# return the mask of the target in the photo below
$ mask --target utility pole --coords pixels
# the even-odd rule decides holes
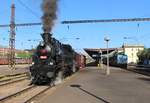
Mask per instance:
[[[99,50],[99,65],[102,69],[102,50]]]
[[[101,68],[103,68],[103,59],[102,55],[103,55],[101,50]]]
[[[9,61],[8,59],[9,64],[9,68],[14,69],[15,69],[15,5],[13,0],[12,0],[11,11],[11,16],[10,20],[11,18],[10,23],[10,29],[9,42],[9,52],[8,57]]]
[[[109,54],[108,56],[109,52],[108,47],[108,42],[111,40],[107,37],[105,37],[104,40],[106,41],[107,51],[107,66],[106,71],[106,75],[109,75],[110,74],[109,61]]]

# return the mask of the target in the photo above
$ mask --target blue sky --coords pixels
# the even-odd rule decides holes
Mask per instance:
[[[120,47],[124,43],[136,44],[137,43],[143,44],[147,47],[150,47],[150,40],[149,42],[150,36],[150,22],[142,22],[120,23],[108,23],[86,24],[74,24],[64,25],[60,24],[61,21],[66,20],[90,19],[102,19],[123,18],[146,17],[150,17],[149,6],[150,0],[59,0],[58,10],[57,14],[58,18],[52,32],[53,32],[54,36],[62,42],[71,44],[75,49],[79,51],[83,48],[103,48],[107,46],[105,46],[104,37],[108,35],[111,40],[109,46],[110,47]],[[20,0],[25,4],[33,11],[30,11],[20,4],[18,0],[14,0],[16,7],[16,23],[24,23],[41,22],[41,18],[42,14],[40,6],[42,0]],[[20,49],[24,49],[34,47],[38,44],[38,40],[41,39],[40,33],[42,33],[41,26],[33,26],[29,27],[16,27],[16,48]],[[0,7],[0,24],[8,24],[10,21],[10,12],[11,0],[1,0]],[[9,28],[0,28],[0,45],[8,45]],[[122,39],[125,37],[130,37],[130,39]],[[80,38],[78,40],[75,38]],[[69,25],[69,30],[68,28]]]

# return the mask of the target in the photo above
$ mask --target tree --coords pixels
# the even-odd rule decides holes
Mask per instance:
[[[146,49],[145,47],[144,50],[138,52],[137,55],[139,59],[139,63],[143,63],[145,59],[146,60],[150,60],[150,48]]]

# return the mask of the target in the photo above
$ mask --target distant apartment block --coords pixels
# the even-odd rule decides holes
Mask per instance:
[[[128,57],[128,63],[135,63],[136,64],[138,60],[138,58],[137,53],[142,50],[144,49],[144,45],[136,45],[124,44],[122,47],[124,52]]]

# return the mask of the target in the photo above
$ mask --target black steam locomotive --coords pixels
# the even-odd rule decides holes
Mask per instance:
[[[41,84],[46,83],[55,84],[61,82],[63,78],[70,75],[76,71],[74,59],[75,57],[75,53],[71,46],[66,44],[62,44],[57,40],[56,39],[51,37],[51,34],[47,33],[43,33],[45,34],[42,34],[43,42],[40,42],[40,43],[37,47],[34,54],[33,55],[33,63],[31,67],[30,66],[30,71],[32,79],[32,84]]]

